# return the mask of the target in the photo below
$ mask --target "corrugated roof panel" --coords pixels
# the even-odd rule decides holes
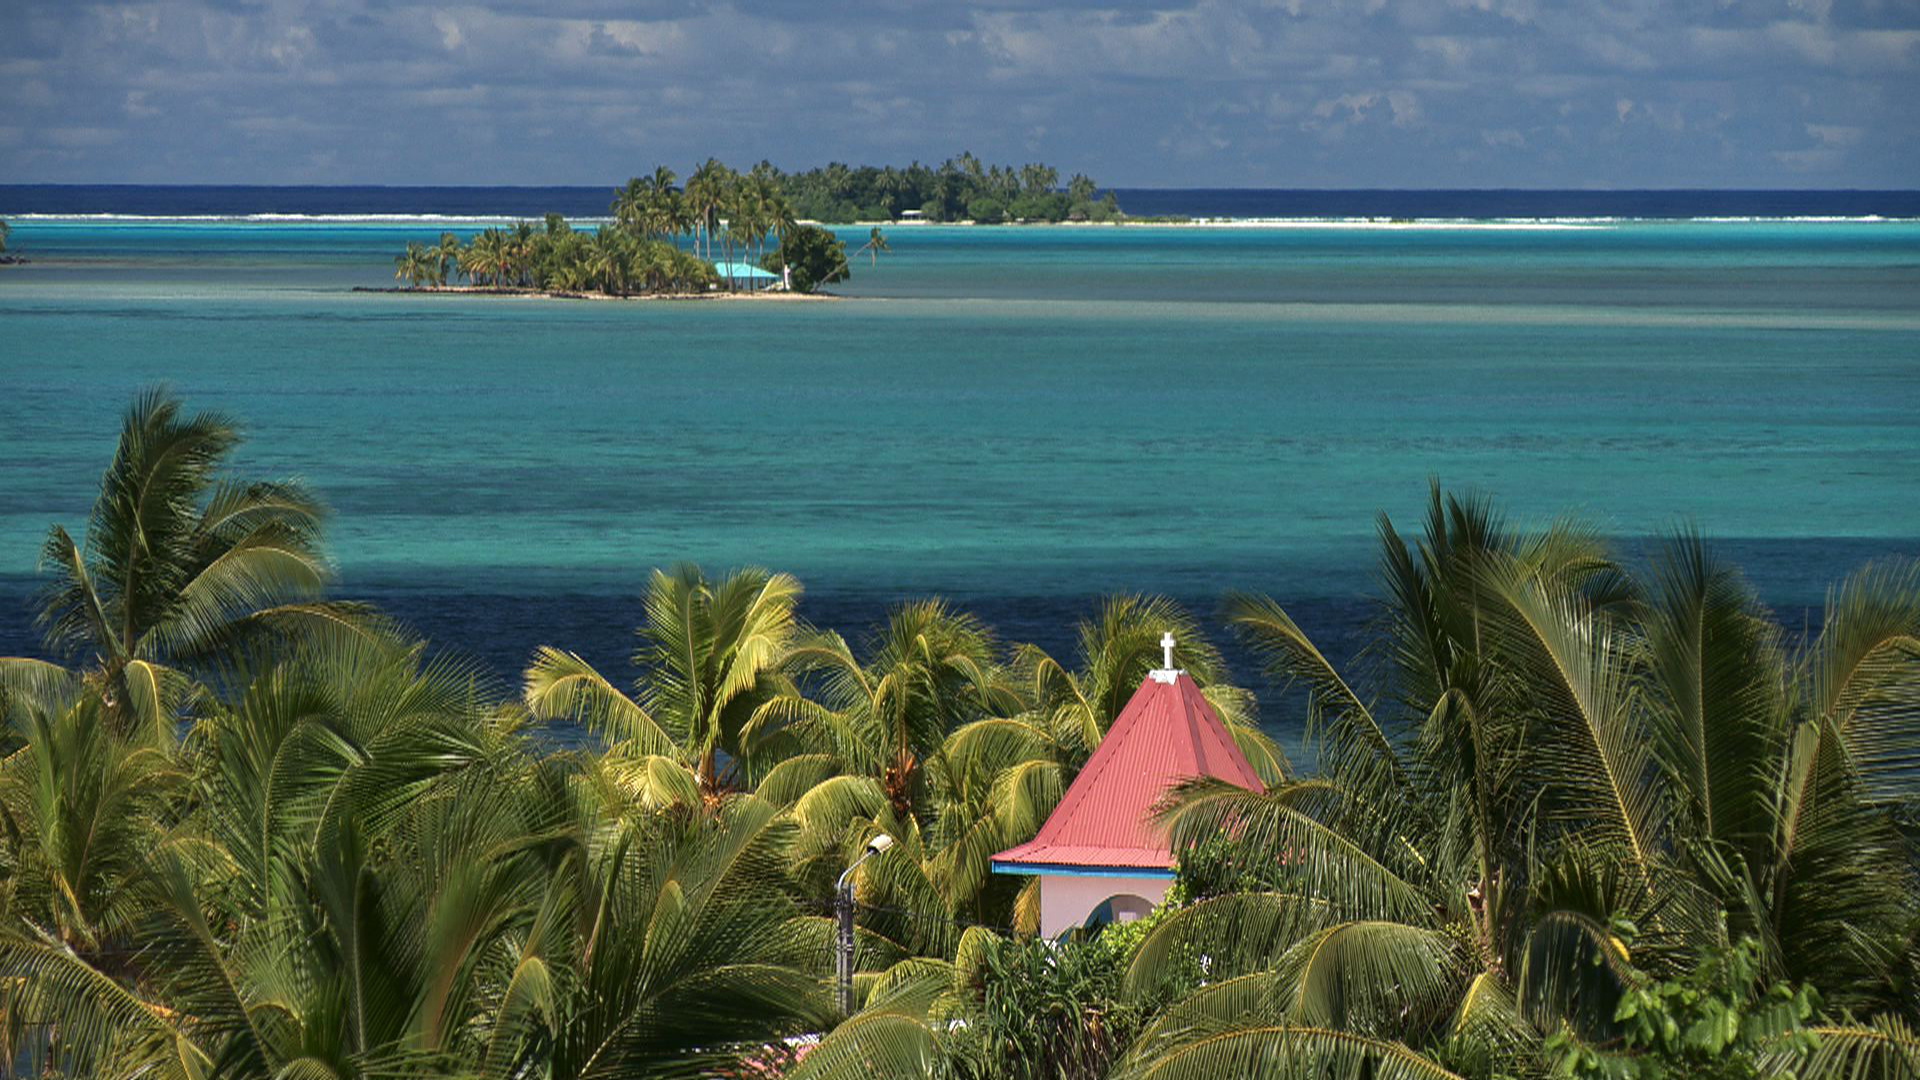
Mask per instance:
[[[778,280],[782,276],[751,263],[719,261],[714,264],[718,276],[738,279],[767,280]]]
[[[1183,672],[1166,683],[1150,675],[1119,714],[1103,740],[1033,840],[995,855],[994,863],[1165,869],[1174,866],[1167,837],[1150,820],[1152,811],[1172,785],[1200,776],[1216,777],[1256,791],[1264,790],[1261,781],[1193,680]]]

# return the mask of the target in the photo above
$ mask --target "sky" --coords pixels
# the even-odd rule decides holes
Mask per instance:
[[[0,183],[607,184],[666,163],[682,172],[710,155],[742,167],[764,158],[790,170],[826,163],[936,162],[964,149],[995,162],[1041,161],[1120,187],[1920,188],[1920,0],[1298,0],[905,2],[901,0],[483,0],[477,3],[350,0],[171,0],[117,5],[70,0],[0,0]]]

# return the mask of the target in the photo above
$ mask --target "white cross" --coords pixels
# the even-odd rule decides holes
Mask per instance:
[[[1164,655],[1164,670],[1174,670],[1173,651],[1175,644],[1175,640],[1171,632],[1166,632],[1160,642]]]

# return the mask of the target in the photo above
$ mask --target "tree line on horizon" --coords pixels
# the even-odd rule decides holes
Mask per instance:
[[[1305,707],[1314,769],[1299,769],[1259,727],[1260,702],[1234,682],[1201,620],[1163,597],[1112,597],[1081,625],[1072,657],[1001,641],[973,616],[937,599],[908,601],[854,639],[799,618],[800,582],[773,571],[655,570],[641,602],[631,683],[558,646],[540,647],[511,691],[365,605],[330,598],[322,502],[301,484],[231,476],[238,425],[155,390],[133,403],[84,530],[49,529],[38,615],[51,659],[0,658],[0,1071],[66,1077],[405,1077],[1186,1078],[1912,1078],[1920,1065],[1920,565],[1869,565],[1833,589],[1820,627],[1791,638],[1704,539],[1677,533],[1644,571],[1630,571],[1579,521],[1517,531],[1485,499],[1434,491],[1417,536],[1380,521],[1381,596],[1369,668],[1338,671],[1273,598],[1231,595],[1220,620]],[[991,873],[991,855],[1032,837],[1150,668],[1170,630],[1187,668],[1263,780],[1264,792],[1197,780],[1168,793],[1159,815],[1180,857],[1174,892],[1145,920],[1038,942],[1034,883]],[[858,871],[856,1011],[840,1017],[832,991],[832,881],[883,831],[896,842]],[[550,724],[585,725],[595,741],[569,750],[540,737]]]
[[[1058,169],[1035,162],[1017,167],[985,164],[968,151],[932,167],[916,161],[905,167],[850,166],[839,162],[799,173],[787,173],[763,160],[746,175],[763,178],[778,187],[802,217],[826,222],[899,221],[910,211],[931,222],[970,221],[984,225],[1010,222],[1117,221],[1125,218],[1115,195],[1084,174],[1073,174],[1062,186]]]

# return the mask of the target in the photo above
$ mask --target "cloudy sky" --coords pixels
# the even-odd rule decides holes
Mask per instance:
[[[476,3],[361,0],[166,0],[118,5],[65,0],[0,0],[0,182],[461,183],[602,184],[665,162],[681,168],[712,153],[735,164],[934,161],[965,148],[991,161],[1043,160],[1117,186],[1920,187],[1920,0],[1290,0],[1133,3],[1129,0],[863,0],[482,0]]]

